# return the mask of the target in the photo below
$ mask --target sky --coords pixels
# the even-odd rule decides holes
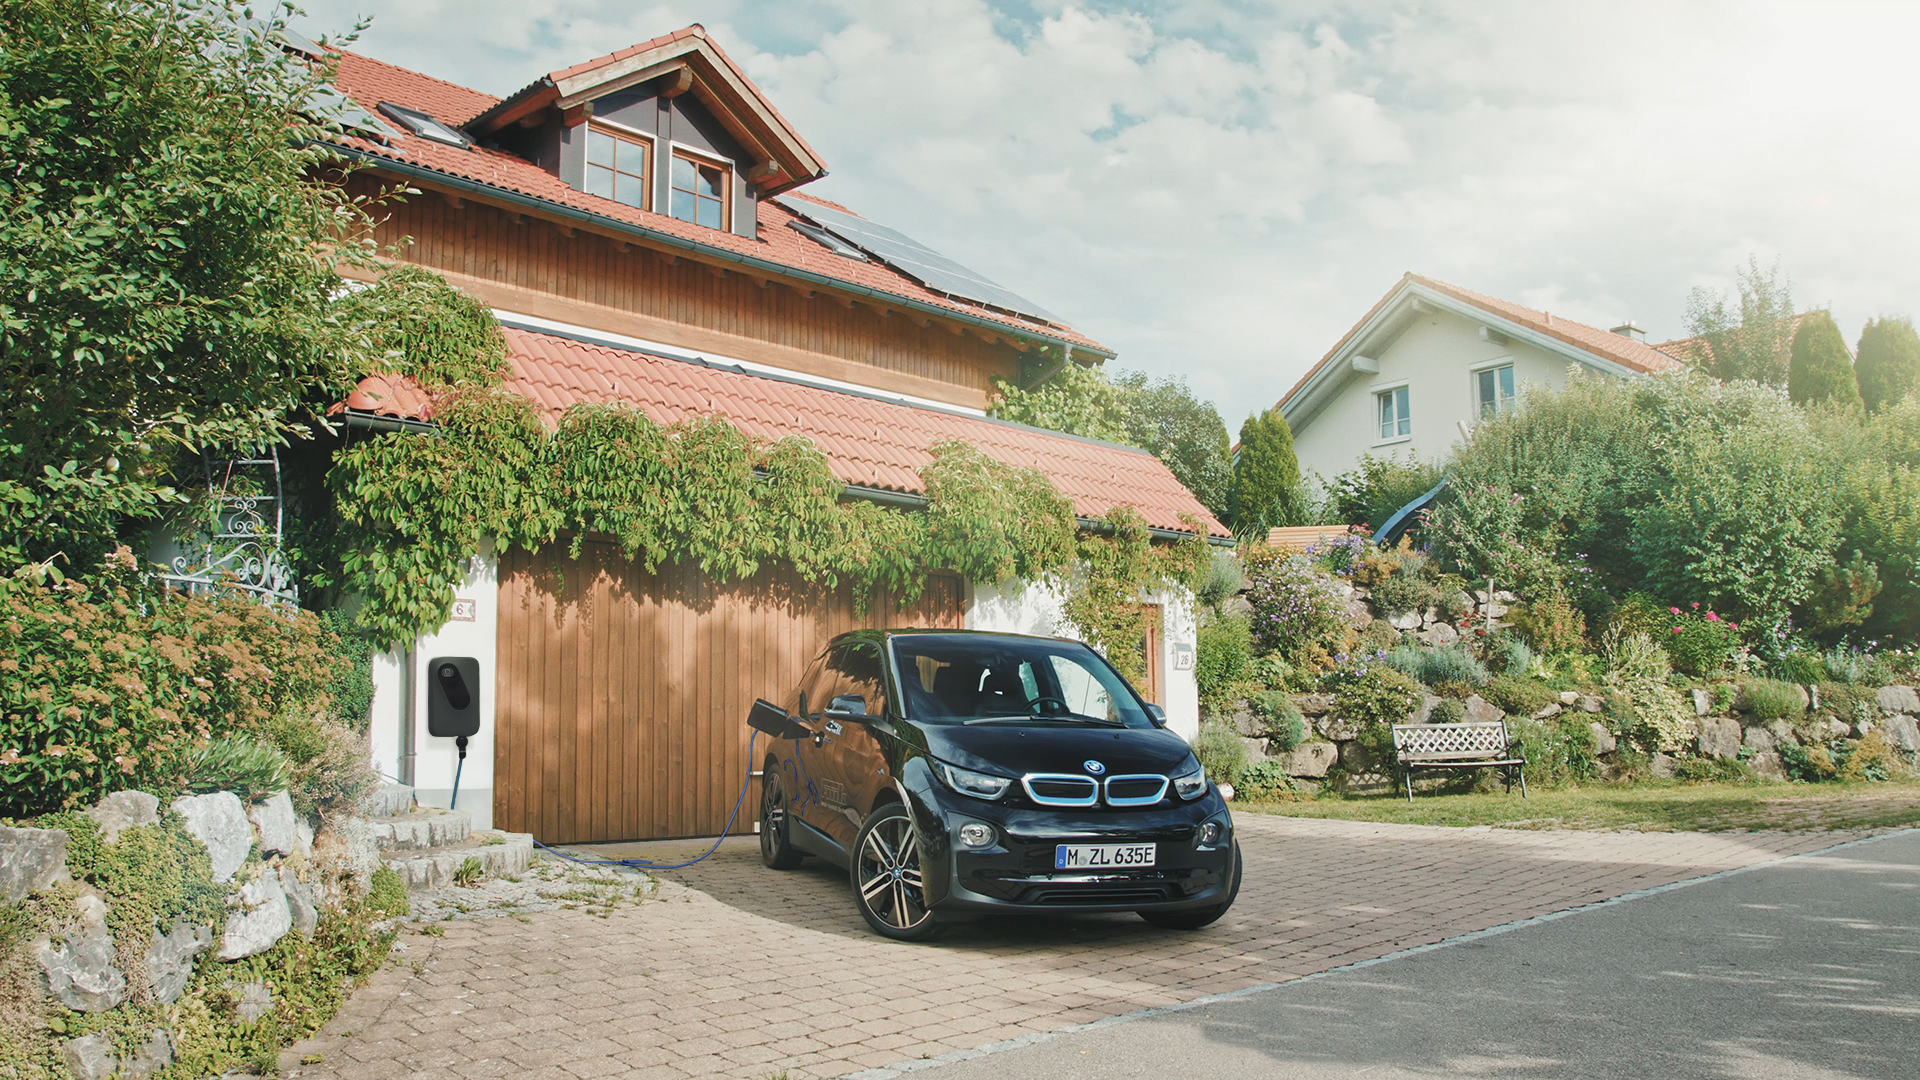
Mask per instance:
[[[983,0],[308,0],[295,28],[337,36],[368,15],[357,51],[499,95],[548,72],[699,21],[827,161],[830,174],[807,188],[914,237],[1047,308],[1119,354],[1112,366],[1186,380],[1236,431],[1247,416],[1271,406],[1408,270],[1606,328],[1631,318],[1656,342],[1683,335],[1690,289],[1728,289],[1751,255],[1789,275],[1798,307],[1830,307],[1851,341],[1869,317],[1920,314],[1919,95],[1920,4],[1889,2],[1400,2],[988,3]]]

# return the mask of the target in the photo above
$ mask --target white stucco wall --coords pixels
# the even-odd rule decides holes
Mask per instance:
[[[1295,424],[1294,441],[1302,475],[1317,471],[1326,480],[1354,468],[1363,454],[1379,457],[1416,455],[1422,461],[1442,461],[1461,440],[1459,425],[1478,423],[1477,371],[1512,362],[1518,396],[1523,401],[1528,386],[1564,387],[1570,366],[1566,358],[1518,340],[1500,344],[1480,339],[1480,324],[1442,310],[1417,317],[1379,356],[1378,374],[1348,372],[1338,394],[1314,415]],[[1410,436],[1381,440],[1375,394],[1401,386],[1409,388]]]
[[[1142,597],[1144,603],[1159,604],[1163,613],[1160,640],[1161,701],[1157,702],[1166,712],[1169,728],[1191,742],[1197,735],[1199,724],[1198,692],[1193,663],[1197,638],[1197,625],[1191,596],[1183,590],[1155,592]],[[1000,586],[975,586],[969,591],[964,624],[967,629],[1051,636],[1079,637],[1077,631],[1063,613],[1063,592],[1057,582],[1045,581],[1031,584],[1011,583]]]
[[[391,652],[375,656],[371,736],[375,767],[391,780],[411,782],[421,806],[451,807],[458,755],[455,740],[427,734],[427,670],[433,658],[469,656],[479,661],[480,732],[469,740],[468,755],[460,773],[457,809],[470,813],[476,828],[491,828],[494,761],[494,693],[496,673],[498,594],[497,564],[490,541],[470,561],[466,580],[456,591],[456,614],[463,614],[470,601],[472,618],[451,620],[437,631],[417,639],[410,654]],[[405,752],[409,727],[414,751],[410,779]]]

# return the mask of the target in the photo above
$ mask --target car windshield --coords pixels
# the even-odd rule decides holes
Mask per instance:
[[[906,635],[891,639],[906,715],[920,722],[1082,724],[1144,728],[1154,726],[1132,691],[1104,660],[1086,646],[1075,642],[966,635]]]

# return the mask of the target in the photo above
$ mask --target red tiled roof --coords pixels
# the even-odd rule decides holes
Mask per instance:
[[[825,454],[836,477],[845,483],[911,494],[925,494],[917,470],[931,460],[930,447],[941,441],[961,439],[1002,462],[1036,468],[1072,501],[1079,516],[1094,519],[1121,505],[1133,506],[1152,527],[1186,532],[1181,514],[1193,515],[1216,537],[1230,535],[1160,461],[1147,452],[1008,423],[925,408],[508,327],[511,372],[504,385],[538,404],[553,423],[568,406],[584,403],[623,403],[641,408],[656,422],[665,425],[692,416],[719,415],[752,436],[773,440],[792,435],[806,436]],[[362,381],[345,407],[379,415],[417,419],[431,418],[431,398],[408,380],[379,375]]]
[[[947,297],[878,262],[863,262],[837,255],[787,226],[798,217],[771,199],[758,200],[758,239],[703,227],[575,190],[533,163],[510,153],[478,147],[464,148],[412,136],[394,139],[391,144],[347,134],[335,140],[350,150],[608,218],[723,251],[867,288],[1004,326],[1027,335],[1062,341],[1112,355],[1100,343],[1065,326],[1040,323]],[[337,84],[342,91],[371,111],[383,101],[428,113],[455,127],[499,103],[496,98],[351,52],[338,53]]]
[[[1643,374],[1658,374],[1681,366],[1675,358],[1644,342],[1526,307],[1409,271],[1308,370],[1279,401],[1283,405],[1298,393],[1409,283],[1416,283]]]
[[[1670,340],[1654,346],[1657,350],[1679,362],[1701,368],[1707,367],[1712,359],[1712,344],[1705,334],[1687,338]],[[1782,340],[1782,352],[1790,352],[1792,339],[1797,335],[1801,322],[1809,313],[1803,312],[1792,316],[1791,323]],[[1849,356],[1853,355],[1853,347],[1848,345]]]

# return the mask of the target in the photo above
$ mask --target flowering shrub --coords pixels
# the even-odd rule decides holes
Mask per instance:
[[[155,792],[182,791],[192,767],[192,753],[213,739],[231,735],[264,735],[271,720],[294,704],[323,705],[334,670],[335,644],[312,613],[286,614],[241,596],[179,596],[158,591],[137,571],[132,555],[123,547],[91,584],[37,584],[19,577],[0,582],[0,816],[26,816],[72,806],[129,786]]]
[[[1726,668],[1740,651],[1741,641],[1737,623],[1722,617],[1709,606],[1705,608],[1696,600],[1688,608],[1670,607],[1657,632],[1658,638],[1664,645],[1675,669],[1687,674],[1701,676],[1712,674]]]
[[[1380,654],[1357,661],[1348,660],[1321,677],[1321,691],[1334,695],[1334,710],[1344,718],[1365,723],[1399,723],[1404,721],[1420,703],[1424,691],[1419,683],[1401,671],[1384,663]]]
[[[1251,583],[1247,597],[1252,606],[1251,629],[1259,652],[1279,652],[1298,661],[1313,658],[1316,652],[1332,652],[1344,648],[1351,631],[1346,614],[1346,595],[1336,581],[1306,556],[1275,552],[1248,556],[1247,573]]]

